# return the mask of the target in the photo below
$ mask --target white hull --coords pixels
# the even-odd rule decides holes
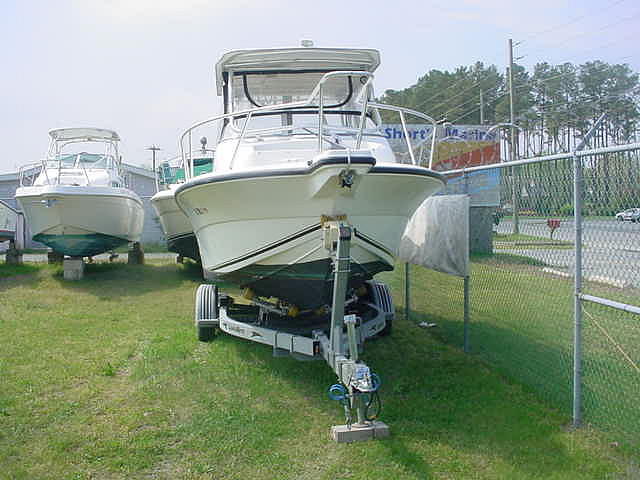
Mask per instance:
[[[86,253],[81,250],[88,248],[92,250],[99,249],[111,242],[122,243],[139,241],[142,233],[144,214],[142,200],[133,192],[124,188],[88,186],[46,185],[19,188],[16,193],[16,198],[21,206],[35,240],[49,239],[57,245],[59,250],[67,249],[76,253],[61,252],[71,255],[84,256],[97,253]],[[77,243],[88,238],[94,245],[87,247],[82,246]]]
[[[200,257],[192,226],[187,216],[180,209],[175,201],[174,190],[170,189],[157,192],[151,199],[151,203],[159,218],[169,249],[183,256],[199,261]]]
[[[168,240],[186,235],[193,234],[193,229],[187,217],[180,209],[177,204],[172,190],[165,190],[155,194],[151,199],[151,203],[159,218],[164,234]]]
[[[204,269],[220,276],[244,272],[237,280],[251,284],[251,279],[260,280],[273,273],[276,278],[283,272],[287,278],[295,281],[316,276],[316,280],[324,282],[325,267],[329,262],[328,252],[322,246],[321,216],[343,217],[357,232],[351,247],[352,263],[361,265],[365,273],[370,269],[374,272],[391,269],[406,223],[415,210],[426,198],[440,189],[443,183],[437,174],[426,175],[427,170],[401,165],[372,168],[372,164],[351,164],[350,168],[356,172],[356,181],[351,188],[341,187],[339,176],[346,164],[328,164],[312,168],[292,169],[282,176],[268,171],[257,172],[245,171],[237,178],[229,174],[215,174],[203,176],[186,183],[176,191],[177,202],[188,215],[199,243]],[[286,268],[296,264],[293,270]]]

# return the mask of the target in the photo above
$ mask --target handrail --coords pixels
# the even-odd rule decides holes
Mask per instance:
[[[46,173],[46,169],[44,165],[44,160],[39,162],[34,162],[29,164],[23,165],[19,168],[18,174],[20,187],[27,186],[24,184],[25,174],[28,170],[34,170],[40,167],[40,172],[44,168],[48,181],[48,174]]]
[[[87,184],[88,187],[90,184],[90,180],[87,172],[86,169],[85,165],[82,163],[80,158],[78,158],[78,160],[81,164],[86,178]],[[58,181],[59,183],[59,179],[58,177]]]
[[[309,107],[318,108],[318,153],[323,152],[324,127],[324,104],[323,85],[331,78],[339,76],[354,76],[367,77],[367,81],[364,85],[357,99],[364,98],[360,122],[356,137],[356,149],[360,148],[362,138],[365,128],[365,122],[368,109],[393,111],[400,114],[402,126],[412,163],[416,165],[416,160],[408,133],[405,115],[411,115],[428,121],[432,126],[431,150],[428,168],[432,168],[435,145],[437,124],[433,118],[420,112],[407,108],[373,102],[369,102],[369,92],[372,87],[373,74],[369,72],[357,71],[333,71],[325,74],[316,85],[306,101],[291,102],[252,108],[218,115],[198,122],[194,124],[182,133],[180,137],[180,149],[186,174],[193,178],[193,167],[191,159],[192,133],[194,129],[220,120],[231,119],[229,125],[233,125],[233,120],[238,117],[246,117],[236,143],[229,166],[232,170],[238,150],[248,131],[255,133],[266,131],[293,130],[297,128],[291,125],[250,130],[248,128],[249,123],[256,114],[264,112],[277,112],[289,110],[299,107]],[[187,136],[189,137],[189,153],[185,151],[184,141]],[[312,105],[317,96],[319,105]],[[316,135],[310,129],[306,128],[307,132]],[[237,132],[237,127],[232,129]]]

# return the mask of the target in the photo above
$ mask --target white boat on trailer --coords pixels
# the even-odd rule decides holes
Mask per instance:
[[[176,203],[189,218],[199,243],[204,269],[220,280],[250,288],[256,296],[275,298],[295,311],[314,310],[331,302],[331,259],[321,246],[323,223],[333,219],[345,220],[353,227],[351,288],[356,288],[379,272],[392,269],[400,238],[411,215],[424,200],[443,186],[442,176],[426,167],[398,163],[389,144],[377,127],[380,109],[403,111],[398,108],[372,103],[371,79],[380,59],[376,50],[297,48],[285,49],[237,51],[224,55],[216,67],[218,91],[225,99],[225,114],[199,124],[185,132],[181,140],[183,149],[195,130],[222,120],[213,173],[191,177],[175,190]],[[189,144],[185,160],[186,166],[191,164]],[[431,123],[430,117],[408,111]]]
[[[379,63],[378,51],[364,49],[291,48],[235,51],[224,55],[216,67],[218,94],[224,96],[224,114],[195,124],[180,139],[188,179],[175,190],[176,203],[189,219],[200,246],[203,268],[215,278],[246,288],[243,301],[219,293],[215,285],[201,285],[196,296],[196,323],[200,340],[212,339],[216,330],[274,347],[274,351],[325,359],[336,373],[341,383],[330,388],[330,396],[344,404],[348,426],[333,428],[335,440],[351,441],[388,434],[387,426],[373,422],[369,410],[379,385],[377,378],[357,357],[365,339],[389,332],[394,315],[393,301],[387,287],[372,278],[381,271],[392,270],[401,238],[409,218],[425,199],[445,185],[441,174],[419,165],[406,129],[406,115],[431,124],[431,156],[435,142],[436,122],[424,113],[373,102],[372,78]],[[194,135],[216,127],[219,135],[213,172],[194,178],[191,156]],[[381,109],[397,113],[404,128],[410,164],[400,164],[385,137],[380,133]],[[352,408],[358,420],[351,421]]]
[[[118,152],[119,135],[112,130],[93,128],[63,128],[49,131],[51,139],[47,158],[42,162],[40,172],[32,183],[27,185],[25,173],[34,167],[29,165],[20,169],[20,187],[16,192],[16,198],[22,209],[35,240],[48,246],[56,252],[71,257],[88,257],[112,250],[126,243],[140,241],[144,217],[144,208],[141,200],[136,193],[126,187],[121,171],[121,159]]]

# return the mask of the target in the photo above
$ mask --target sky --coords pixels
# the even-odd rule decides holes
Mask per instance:
[[[0,173],[16,171],[18,166],[39,161],[46,154],[49,130],[57,127],[91,126],[115,129],[122,137],[121,152],[126,163],[150,166],[151,152],[145,149],[152,144],[160,146],[159,160],[177,154],[179,135],[192,124],[221,112],[221,98],[216,95],[213,68],[222,53],[237,49],[299,46],[301,39],[311,39],[317,47],[375,48],[381,52],[381,65],[376,74],[376,92],[409,87],[430,69],[450,70],[479,61],[506,69],[508,38],[515,39],[518,62],[529,68],[539,61],[580,63],[596,59],[612,63],[626,63],[640,72],[640,55],[636,39],[640,18],[640,3],[635,0],[456,0],[413,0],[350,2],[331,0],[312,2],[281,0],[41,0],[0,0],[0,146]]]

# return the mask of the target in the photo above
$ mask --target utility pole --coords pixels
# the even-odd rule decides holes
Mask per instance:
[[[508,47],[509,65],[508,72],[510,108],[510,121],[511,125],[510,130],[510,161],[516,161],[516,140],[515,119],[513,91],[513,69],[514,65],[513,60],[513,43],[512,39],[508,39]],[[513,219],[513,234],[519,234],[519,216],[517,198],[517,172],[516,167],[511,167],[512,179],[512,197]]]
[[[484,125],[484,110],[483,93],[481,88],[480,91],[479,95],[480,109],[480,124],[483,125]]]
[[[152,151],[152,166],[154,174],[156,188],[156,192],[160,191],[159,190],[158,180],[156,168],[156,152],[161,150],[158,146],[154,145],[150,146],[145,149],[148,150]]]

